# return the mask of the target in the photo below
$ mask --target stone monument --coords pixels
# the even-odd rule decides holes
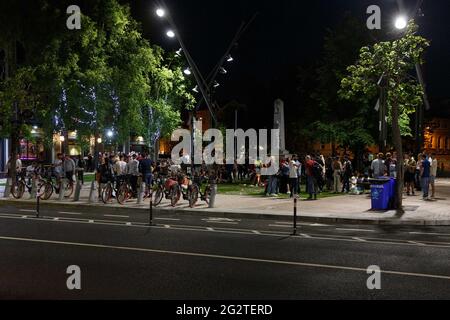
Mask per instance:
[[[280,133],[280,156],[286,156],[290,154],[286,149],[285,136],[285,124],[284,107],[284,103],[281,99],[277,99],[274,103],[274,129],[279,129]]]

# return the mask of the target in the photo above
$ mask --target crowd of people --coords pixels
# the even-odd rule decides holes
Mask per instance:
[[[309,195],[308,200],[317,200],[317,195],[323,192],[362,194],[370,184],[369,179],[388,177],[397,178],[397,169],[398,161],[396,151],[385,155],[381,153],[374,159],[372,154],[365,155],[361,172],[354,169],[356,163],[347,155],[340,157],[325,157],[319,154],[313,155],[282,157],[279,164],[279,171],[274,175],[264,176],[264,168],[270,168],[275,158],[267,165],[258,160],[251,164],[231,164],[215,165],[212,169],[203,164],[195,167],[194,175],[203,176],[213,171],[218,183],[239,183],[248,182],[253,186],[265,188],[265,196],[277,196],[281,194],[287,194],[293,197],[300,194],[304,185],[304,192]],[[99,154],[98,165],[95,167],[94,158],[90,155],[85,157],[79,156],[74,158],[60,153],[53,164],[53,173],[58,179],[65,178],[72,183],[76,174],[78,180],[84,183],[84,172],[95,172],[97,182],[104,184],[110,181],[115,181],[120,176],[129,176],[133,192],[137,192],[138,178],[142,177],[147,186],[153,185],[154,174],[167,175],[172,172],[186,173],[191,171],[189,165],[176,166],[170,159],[155,161],[146,153],[132,153],[128,154],[118,153],[109,153]],[[405,154],[404,160],[404,175],[405,193],[409,196],[414,196],[417,191],[422,191],[423,199],[435,198],[436,192],[435,185],[438,167],[438,161],[435,154],[422,153],[416,158],[411,154]],[[39,166],[35,161],[25,169],[29,172],[36,172]],[[22,172],[22,162],[17,155],[16,160],[16,172]]]

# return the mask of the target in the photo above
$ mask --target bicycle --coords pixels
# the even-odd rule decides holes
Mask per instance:
[[[194,178],[194,183],[191,190],[192,191],[191,196],[189,200],[189,207],[194,208],[197,203],[199,198],[203,201],[205,201],[209,206],[211,195],[211,187],[210,180],[207,176],[202,176]],[[204,183],[204,181],[206,181],[205,188],[204,186],[204,191],[202,191],[202,186]]]
[[[173,177],[169,178],[162,176],[158,176],[156,180],[156,190],[155,194],[154,205],[157,206],[161,203],[164,197],[167,199],[171,200],[171,205],[174,207],[179,200],[178,189],[178,183]]]

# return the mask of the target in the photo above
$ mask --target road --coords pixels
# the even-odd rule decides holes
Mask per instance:
[[[300,223],[297,237],[291,236],[292,224],[287,221],[249,219],[235,220],[207,217],[166,215],[155,217],[154,226],[148,227],[148,214],[105,209],[77,212],[73,206],[42,210],[40,218],[36,218],[32,207],[1,206],[0,214],[0,298],[15,299],[220,299],[246,300],[290,299],[450,299],[450,227],[430,227],[331,225]],[[67,290],[67,266],[78,265],[81,270],[81,290]],[[373,265],[381,267],[381,290],[367,290],[367,268]]]

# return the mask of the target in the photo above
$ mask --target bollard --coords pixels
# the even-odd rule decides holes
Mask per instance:
[[[59,191],[59,196],[58,200],[60,201],[64,201],[65,188],[66,184],[66,179],[61,179]]]
[[[80,180],[78,178],[77,180],[75,189],[74,198],[74,202],[78,202],[80,200],[80,196],[82,187],[82,184]]]
[[[297,209],[298,197],[296,194],[294,197],[294,213],[293,230],[293,234],[291,235],[296,236],[297,234]]]
[[[42,196],[38,193],[36,193],[36,218],[40,218],[40,196]]]
[[[211,184],[211,192],[209,204],[209,208],[214,208],[215,204],[215,200],[217,193],[217,184],[214,180]]]
[[[151,187],[150,192],[150,199],[149,216],[149,226],[152,226],[153,224],[153,190]]]
[[[4,191],[4,196],[2,197],[6,198],[9,198],[11,194],[12,180],[11,178],[7,178],[6,185]]]
[[[96,199],[96,181],[94,181],[96,180],[92,181],[90,190],[89,199],[89,203],[96,203],[98,199]]]
[[[37,196],[37,181],[36,177],[32,177],[32,186],[30,194],[30,200],[35,199]]]
[[[139,205],[143,203],[145,191],[146,186],[145,183],[142,182],[138,184],[138,191],[137,204]]]

